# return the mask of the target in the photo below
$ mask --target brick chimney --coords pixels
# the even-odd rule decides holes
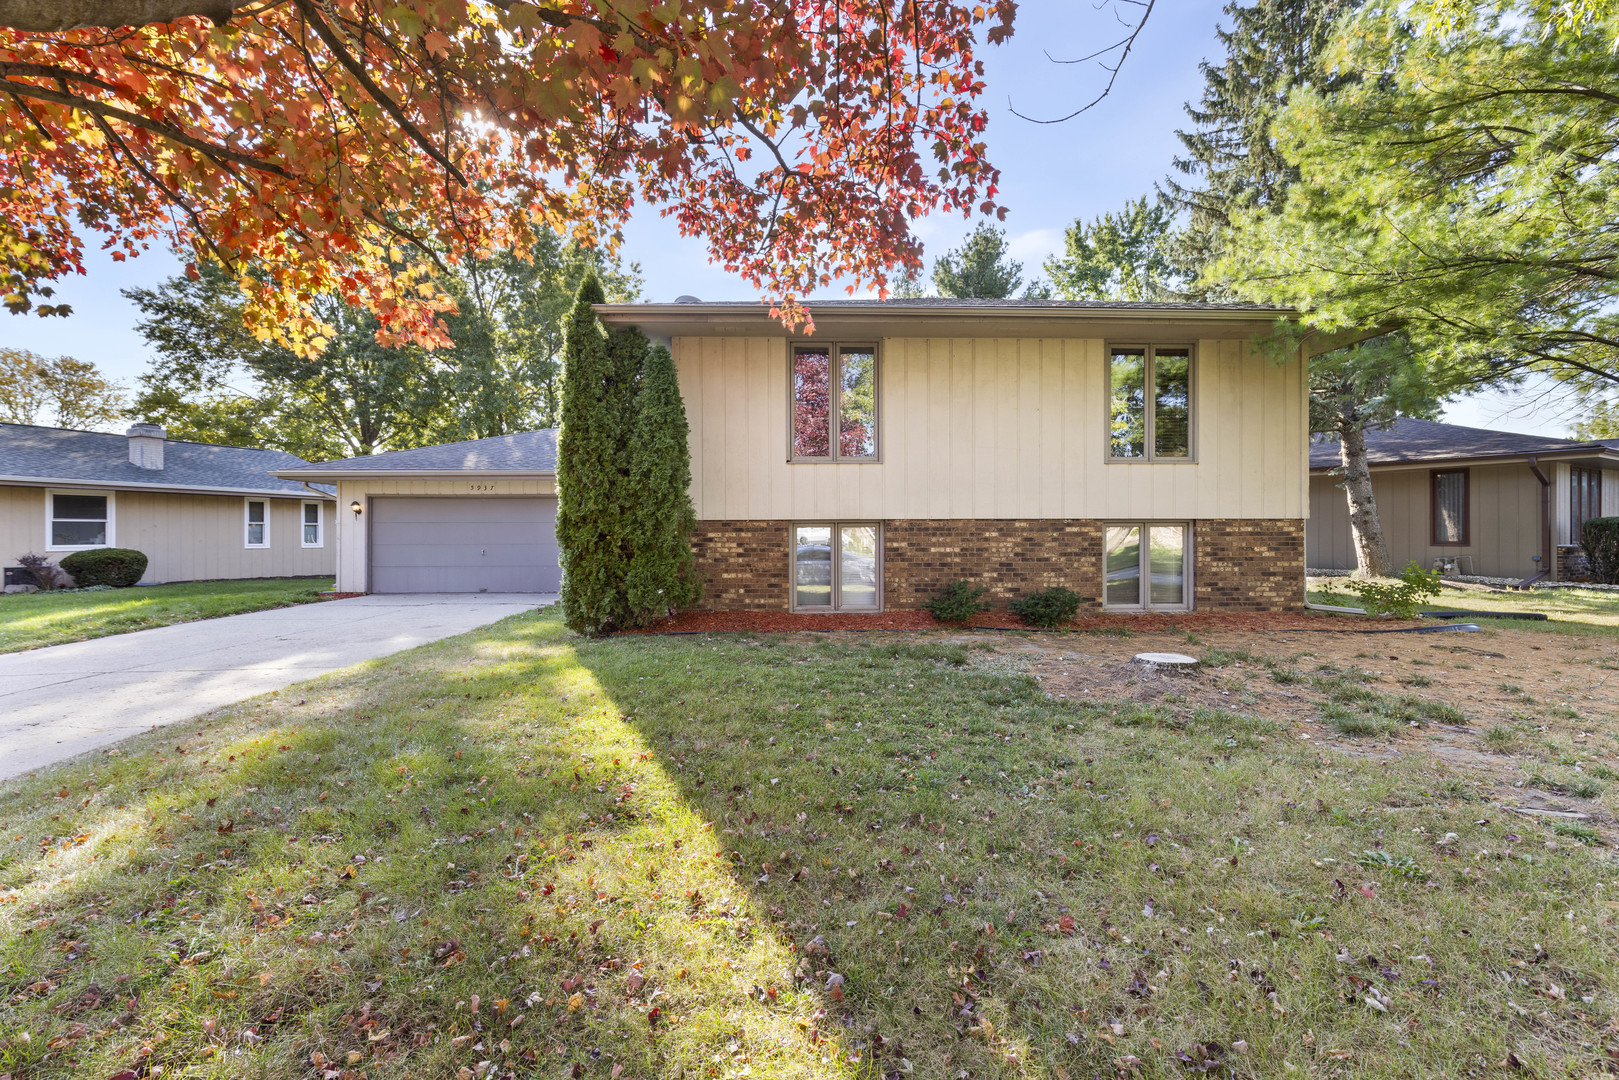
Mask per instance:
[[[166,435],[164,428],[156,424],[142,422],[131,426],[126,432],[130,462],[141,469],[162,470],[164,466],[164,454]]]

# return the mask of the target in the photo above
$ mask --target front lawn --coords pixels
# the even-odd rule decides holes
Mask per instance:
[[[17,593],[0,595],[0,654],[178,623],[317,601],[319,591],[332,589],[332,579],[297,578],[217,581],[85,592]]]
[[[1440,597],[1423,607],[1433,610],[1466,610],[1539,613],[1549,616],[1544,624],[1516,619],[1491,620],[1490,625],[1619,639],[1619,592],[1571,588],[1515,590],[1495,589],[1443,582]],[[1316,603],[1359,606],[1354,597],[1344,589],[1345,579],[1310,578],[1306,599]],[[1342,590],[1335,594],[1323,591],[1320,586],[1329,581],[1337,583]]]
[[[192,1076],[291,1078],[682,1077],[1253,1077],[1584,1076],[1603,1072],[1616,1047],[1614,868],[1590,836],[1498,810],[1468,779],[1417,753],[1380,760],[1332,751],[1284,724],[1179,698],[1079,702],[1045,694],[1016,635],[699,636],[581,641],[548,612],[524,616],[139,738],[106,755],[0,788],[0,1073],[31,1077]],[[1063,635],[1064,663],[1084,663],[1086,635]]]

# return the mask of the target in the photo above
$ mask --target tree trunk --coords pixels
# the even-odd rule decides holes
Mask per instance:
[[[166,23],[182,17],[199,16],[207,17],[217,25],[224,25],[230,20],[236,0],[0,0],[0,27],[29,32],[50,33],[83,28],[111,28]]]
[[[1339,415],[1338,433],[1352,536],[1357,560],[1357,575],[1363,577],[1387,577],[1390,573],[1390,555],[1376,505],[1365,445],[1365,426],[1357,410],[1352,406]]]

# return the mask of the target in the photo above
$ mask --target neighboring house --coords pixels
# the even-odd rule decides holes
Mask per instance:
[[[273,471],[302,461],[284,452],[169,440],[157,424],[135,424],[126,435],[0,423],[0,558],[9,565],[22,553],[39,552],[58,560],[74,551],[113,546],[140,550],[150,559],[143,583],[270,577],[321,576],[333,574],[336,552],[328,534],[334,506],[331,494],[274,477]]]
[[[540,430],[478,440],[395,451],[316,464],[300,463],[277,474],[286,479],[335,485],[337,500],[337,590],[382,593],[457,592],[557,592],[561,583],[555,531],[556,431]]]
[[[1578,547],[1582,522],[1606,514],[1619,514],[1619,441],[1580,441],[1518,434],[1403,418],[1389,428],[1366,433],[1374,496],[1394,567],[1414,561],[1425,569],[1527,580],[1543,572],[1553,580],[1583,577],[1585,565]],[[1339,447],[1336,439],[1312,443],[1307,563],[1311,568],[1352,569],[1356,566],[1345,495],[1339,477]],[[1556,560],[1546,558],[1547,550],[1556,550]]]
[[[917,608],[953,579],[979,581],[997,604],[1047,586],[1063,585],[1084,596],[1087,611],[1288,610],[1302,608],[1307,478],[1307,386],[1302,355],[1278,363],[1250,345],[1288,313],[1252,306],[933,300],[815,302],[813,335],[788,333],[759,302],[603,305],[597,309],[608,325],[631,325],[672,346],[690,425],[697,554],[708,609],[851,611]],[[284,470],[279,475],[338,484],[341,590],[554,588],[554,439],[539,432]],[[521,551],[525,527],[538,542]]]

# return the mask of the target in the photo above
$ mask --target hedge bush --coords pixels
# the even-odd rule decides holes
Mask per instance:
[[[947,623],[964,623],[990,608],[990,604],[982,601],[987,588],[973,585],[969,580],[958,580],[948,584],[927,603],[926,608],[937,620]]]
[[[1609,516],[1587,520],[1582,527],[1582,546],[1588,559],[1593,577],[1600,582],[1608,584],[1619,584],[1619,517]]]
[[[1076,615],[1082,600],[1078,594],[1064,587],[1057,586],[1035,592],[1027,597],[1012,602],[1009,606],[1012,612],[1033,626],[1045,629],[1056,628],[1070,621]]]
[[[148,557],[138,550],[117,548],[97,548],[73,553],[59,560],[61,568],[71,575],[79,587],[102,585],[117,588],[135,586],[144,574],[148,565]]]

